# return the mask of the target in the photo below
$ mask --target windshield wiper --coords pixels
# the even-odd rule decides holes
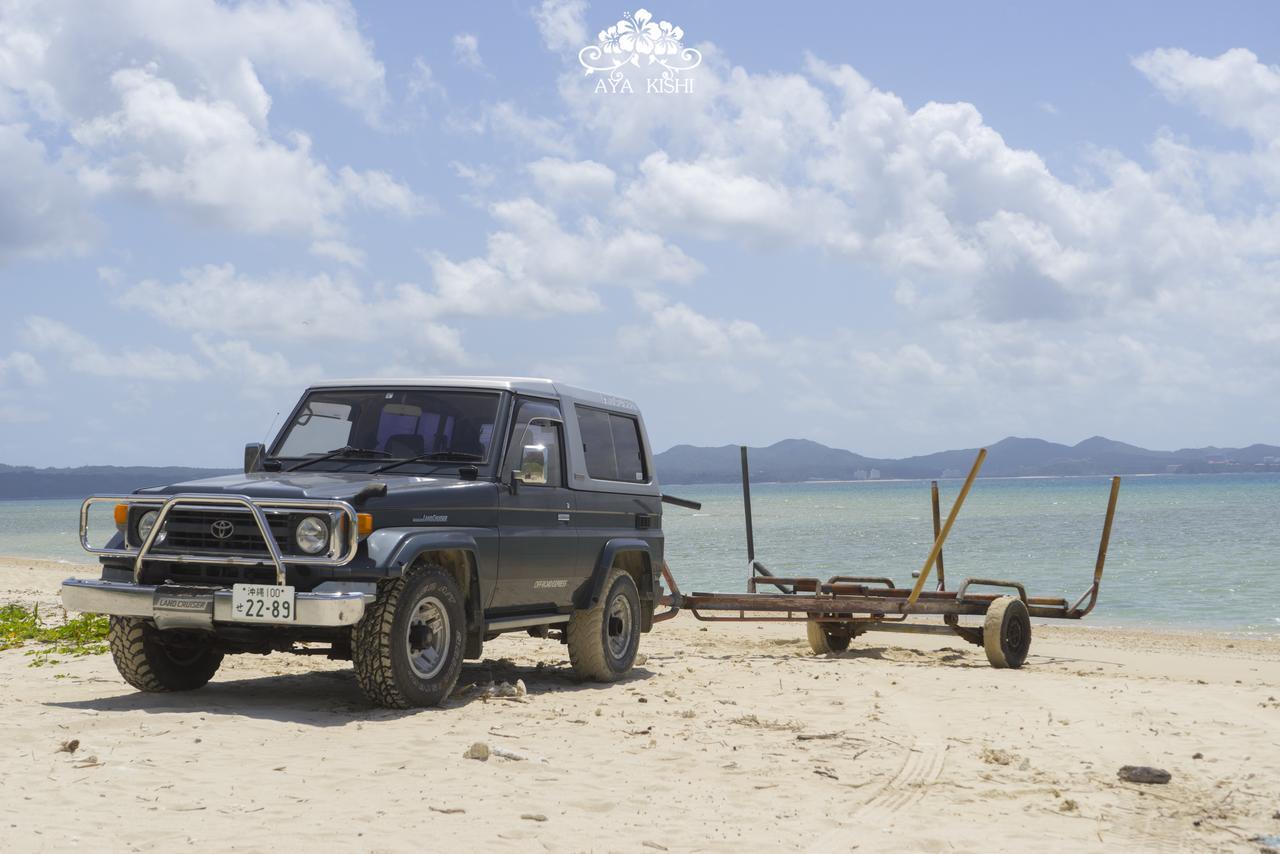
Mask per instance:
[[[423,454],[389,463],[374,469],[370,473],[379,473],[400,466],[416,462],[433,461],[464,462],[482,462],[485,456],[467,452],[451,451],[437,451]]]
[[[295,471],[315,463],[343,456],[359,454],[365,454],[386,457],[394,456],[386,451],[356,447],[348,445],[307,460],[301,462],[291,467],[286,471]]]

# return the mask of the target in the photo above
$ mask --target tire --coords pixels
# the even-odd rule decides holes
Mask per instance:
[[[389,708],[406,709],[438,705],[450,695],[460,675],[464,656],[465,620],[462,595],[452,574],[439,565],[422,565],[411,569],[401,577],[380,582],[375,602],[352,630],[352,659],[358,683],[365,696],[375,705]]]
[[[1031,640],[1031,626],[1027,608],[1020,598],[1013,596],[1004,596],[996,599],[990,604],[986,613],[983,628],[983,645],[990,664],[996,668],[1020,668],[1027,658]]]
[[[810,619],[806,625],[808,642],[813,652],[818,655],[823,655],[842,652],[848,650],[851,640],[851,632],[839,624],[824,623]]]
[[[603,596],[591,609],[575,611],[567,625],[566,636],[570,661],[577,677],[585,681],[613,682],[625,675],[633,665],[638,648],[640,632],[640,603],[636,586],[630,575],[623,570],[614,568],[605,580]]]
[[[137,690],[145,692],[169,692],[194,690],[207,684],[220,667],[224,655],[214,649],[211,637],[198,632],[178,631],[162,632],[152,623],[137,617],[111,616],[109,622],[108,641],[115,665],[126,682]]]

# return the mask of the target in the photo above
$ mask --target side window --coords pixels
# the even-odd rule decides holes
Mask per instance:
[[[648,478],[637,420],[633,418],[590,408],[578,406],[576,410],[584,448],[584,453],[588,474],[592,479],[628,482],[647,482]]]
[[[612,429],[609,414],[600,410],[590,409],[579,406],[576,410],[583,444],[586,464],[589,476],[594,479],[619,480]]]
[[[646,482],[647,480],[639,433],[639,425],[635,419],[611,413],[610,422],[619,480],[633,482]]]
[[[540,446],[546,449],[546,486],[559,487],[564,485],[561,456],[560,425],[553,422],[540,420],[529,423],[525,430],[520,446],[521,450],[527,446]]]

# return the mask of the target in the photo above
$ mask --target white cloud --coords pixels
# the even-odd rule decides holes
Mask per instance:
[[[1214,58],[1202,57],[1177,48],[1153,50],[1134,59],[1133,64],[1170,100],[1187,102],[1220,125],[1244,130],[1262,143],[1272,145],[1280,135],[1280,66],[1263,64],[1252,51],[1242,48],[1231,49]]]
[[[309,248],[311,254],[333,260],[357,268],[363,267],[365,263],[365,252],[340,240],[321,240],[313,242]]]
[[[0,385],[6,385],[11,378],[22,384],[33,386],[44,382],[45,374],[41,366],[34,356],[22,351],[13,351],[8,356],[0,357]]]
[[[510,102],[502,102],[487,108],[484,117],[488,126],[496,135],[528,145],[538,152],[564,157],[572,157],[574,149],[574,144],[570,135],[558,121],[542,116],[532,116]]]
[[[688,283],[702,272],[701,265],[651,232],[630,228],[609,228],[593,218],[583,218],[577,231],[566,230],[552,210],[526,197],[493,205],[490,211],[503,228],[489,235],[486,255],[456,262],[439,253],[430,258],[437,291],[423,299],[441,313],[485,315],[533,312],[552,314],[594,311],[600,307],[598,288],[611,285],[639,286],[665,282]]]
[[[532,13],[548,51],[559,52],[571,49],[575,52],[587,44],[587,32],[584,20],[587,5],[585,0],[544,0]]]
[[[0,261],[16,257],[46,257],[85,250],[99,230],[98,224],[86,210],[87,199],[67,165],[50,159],[43,144],[27,136],[26,127],[0,124]]]
[[[231,5],[205,0],[176,4],[160,0],[125,0],[105,5],[87,5],[66,0],[9,0],[0,19],[0,85],[19,91],[35,111],[48,120],[71,124],[95,114],[107,91],[106,82],[121,66],[155,61],[179,86],[198,88],[214,100],[228,100],[247,116],[263,119],[270,101],[256,74],[260,69],[283,84],[312,83],[327,89],[349,106],[376,120],[387,101],[384,67],[374,56],[371,44],[361,35],[354,10],[346,1],[272,0]]]
[[[59,321],[40,316],[31,316],[26,319],[23,338],[34,348],[51,352],[62,357],[71,370],[97,377],[163,381],[172,380],[197,379],[206,375],[207,371],[190,356],[152,347],[140,350],[128,349],[112,353],[105,350],[91,339]]]
[[[305,84],[320,87],[380,125],[387,100],[384,69],[359,29],[353,9],[341,0],[264,0],[230,6],[209,0],[175,4],[153,0],[129,0],[92,8],[62,0],[8,0],[0,20],[0,164],[0,256],[47,256],[83,250],[99,230],[84,210],[89,195],[118,191],[178,208],[194,218],[253,233],[290,233],[329,238],[340,233],[344,216],[353,205],[405,215],[422,211],[422,200],[386,173],[342,167],[336,174],[312,155],[308,138],[299,132],[277,140],[268,128],[272,99],[263,81],[290,88]],[[72,138],[52,157],[38,139],[64,141],[68,132]]]
[[[655,372],[666,380],[676,382],[704,382],[709,375],[724,379],[736,390],[743,391],[758,386],[761,376],[759,368],[773,360],[778,352],[759,327],[751,321],[739,319],[726,320],[709,317],[680,302],[672,302],[657,293],[641,291],[636,294],[636,303],[645,316],[643,323],[623,326],[617,334],[623,348],[649,371]]]
[[[451,161],[449,165],[453,172],[460,178],[466,181],[477,189],[485,189],[492,185],[497,177],[495,170],[487,164],[471,165],[457,161]]]
[[[119,294],[120,305],[141,311],[169,326],[210,336],[231,333],[247,341],[290,342],[300,344],[385,342],[394,347],[407,347],[435,358],[458,363],[467,360],[457,331],[439,321],[441,304],[417,286],[408,284],[366,291],[345,275],[320,274],[311,276],[286,273],[254,278],[239,273],[232,264],[210,265],[185,271],[180,281],[168,285],[153,280],[143,281]]]
[[[607,166],[592,160],[572,161],[547,157],[530,163],[527,168],[540,190],[554,202],[565,201],[601,199],[612,195],[616,177],[614,171]]]
[[[414,58],[408,83],[407,96],[410,102],[432,96],[443,96],[447,94],[444,86],[436,80],[433,70],[421,56]]]
[[[316,365],[294,366],[279,352],[262,353],[257,350],[247,341],[235,339],[212,343],[203,336],[196,336],[195,343],[198,351],[204,356],[216,374],[235,380],[239,384],[255,388],[293,387],[319,379],[325,375],[323,369]]]
[[[474,34],[466,33],[454,34],[452,44],[455,59],[464,66],[476,70],[484,70],[484,63],[479,51],[478,39]]]
[[[197,217],[251,233],[285,232],[324,236],[336,234],[341,214],[352,203],[407,216],[421,209],[421,202],[410,190],[380,171],[357,172],[344,166],[337,176],[311,155],[309,137],[295,133],[290,144],[279,143],[266,134],[231,102],[184,98],[173,83],[157,76],[154,70],[134,68],[114,72],[111,83],[122,105],[119,110],[75,126],[73,136],[81,145],[102,155],[101,164],[85,172],[85,177],[98,191],[125,190],[188,210]]]

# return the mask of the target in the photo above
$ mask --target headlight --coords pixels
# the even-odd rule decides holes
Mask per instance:
[[[140,540],[139,545],[145,542],[150,534],[158,518],[159,512],[155,510],[145,512],[139,518],[137,528],[138,535]]]
[[[302,519],[298,524],[295,531],[295,541],[300,550],[307,554],[316,554],[326,549],[329,539],[329,526],[321,517],[309,516]]]

